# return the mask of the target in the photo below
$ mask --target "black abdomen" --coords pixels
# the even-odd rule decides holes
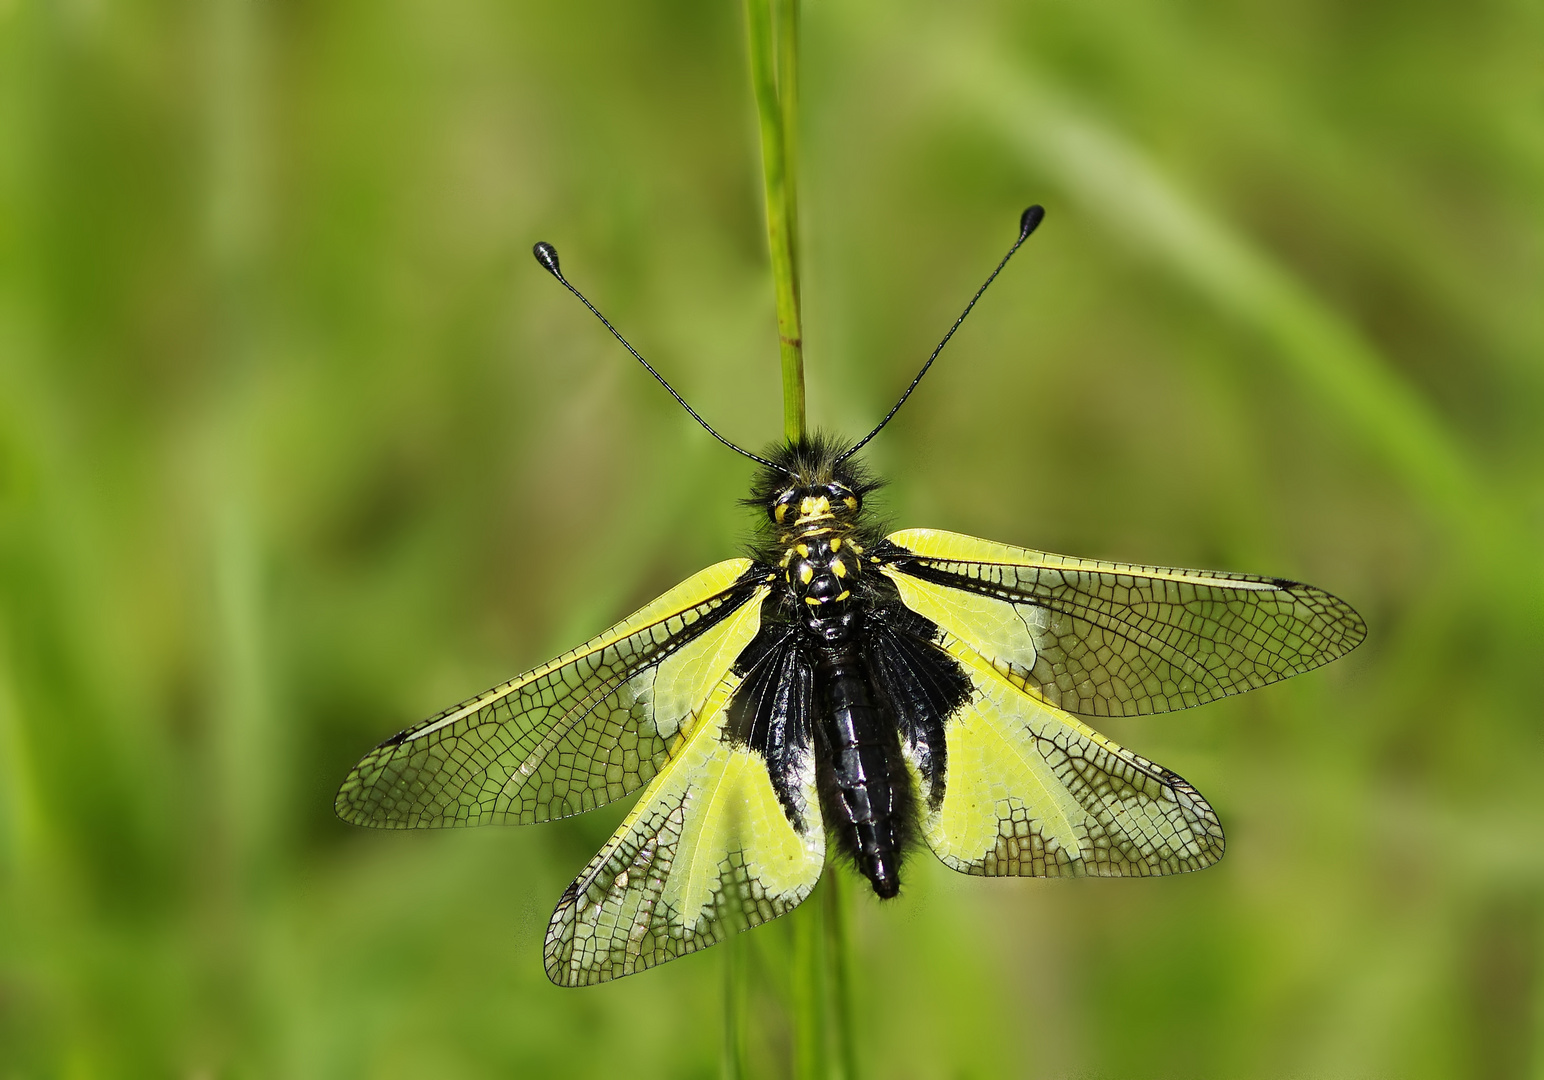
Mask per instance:
[[[895,721],[882,710],[870,688],[858,643],[850,640],[839,645],[818,647],[816,667],[817,709],[816,738],[823,752],[817,753],[823,811],[827,825],[881,898],[894,897],[898,893],[900,859],[912,813],[910,783],[901,755]]]

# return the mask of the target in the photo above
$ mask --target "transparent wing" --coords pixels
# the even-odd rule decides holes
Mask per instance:
[[[775,790],[763,757],[726,732],[727,706],[742,678],[732,673],[725,676],[622,826],[565,892],[546,931],[545,964],[550,979],[561,986],[587,985],[621,977],[720,942],[731,933],[760,924],[792,909],[810,894],[823,868],[825,844],[811,753],[789,764],[786,807]]]
[[[887,538],[903,552],[889,551],[884,569],[898,586],[903,602],[939,624],[993,662],[1005,676],[1064,710],[1085,715],[1139,715],[1189,707],[1297,675],[1346,654],[1365,638],[1365,624],[1349,605],[1318,588],[1281,579],[1094,561],[1043,553],[936,530],[905,530]]]
[[[1216,862],[1224,854],[1224,835],[1213,809],[1184,779],[1103,737],[1070,715],[1027,694],[992,663],[946,631],[937,643],[959,661],[971,683],[971,699],[947,719],[944,730],[947,759],[943,798],[925,802],[924,835],[936,855],[953,870],[984,876],[1153,876],[1197,870]]]
[[[649,782],[685,720],[701,705],[756,631],[765,586],[751,572],[749,559],[721,562],[693,576],[620,623],[575,650],[408,729],[368,753],[348,775],[334,803],[340,817],[354,824],[398,828],[537,822],[577,814],[622,797]]]

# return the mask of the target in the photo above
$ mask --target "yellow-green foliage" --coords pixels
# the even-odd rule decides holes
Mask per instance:
[[[734,555],[753,524],[738,506],[750,468],[699,430],[528,255],[535,239],[557,244],[565,270],[725,436],[758,447],[783,430],[758,143],[740,4],[454,0],[168,3],[0,0],[0,1075],[88,1077],[711,1076],[719,1066],[722,949],[587,992],[548,985],[540,935],[559,893],[626,813],[625,804],[545,827],[377,835],[336,821],[332,793],[360,753],[390,732],[567,649],[699,568]],[[979,881],[918,856],[903,900],[884,906],[849,886],[857,1047],[872,1077],[1524,1076],[1544,1065],[1544,842],[1541,494],[1544,490],[1544,76],[1539,5],[1510,2],[1059,0],[979,4],[814,0],[804,10],[800,246],[811,425],[859,435],[880,417],[1038,201],[1050,214],[871,453],[895,521],[1092,557],[1270,573],[1316,582],[1358,607],[1371,637],[1350,659],[1284,685],[1178,714],[1100,724],[1115,740],[1182,773],[1214,803],[1229,833],[1229,857],[1205,872],[1161,881]],[[793,924],[749,935],[750,1055],[756,1076],[786,1074]]]

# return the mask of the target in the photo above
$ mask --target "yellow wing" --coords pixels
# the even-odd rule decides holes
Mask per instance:
[[[942,632],[937,643],[958,661],[971,683],[971,699],[947,719],[944,729],[947,760],[943,797],[924,799],[923,832],[934,853],[953,870],[983,876],[1152,876],[1198,870],[1222,858],[1225,836],[1211,806],[1184,779],[1114,743],[1068,714],[1029,695],[990,662],[950,633]]]
[[[397,828],[537,822],[581,813],[624,796],[651,780],[685,721],[699,709],[738,656],[737,629],[747,617],[755,624],[767,586],[750,573],[749,559],[722,561],[694,576],[581,647],[408,729],[368,753],[348,775],[335,800],[338,816],[355,824]]]
[[[1189,707],[1305,672],[1349,652],[1365,638],[1365,624],[1348,604],[1317,588],[1281,579],[1086,560],[1018,548],[948,532],[920,529],[892,533],[888,541],[905,551],[885,555],[886,571],[899,588],[903,603],[934,621],[992,662],[1003,676],[1053,705],[1082,715],[1138,715]]]
[[[546,931],[545,964],[550,979],[561,986],[587,985],[621,977],[720,942],[731,933],[763,923],[792,909],[809,895],[823,870],[825,841],[811,753],[790,771],[789,807],[780,801],[761,755],[727,733],[727,707],[743,677],[727,673],[692,718],[668,760],[617,832],[565,892]],[[756,619],[747,611],[732,631],[735,641],[750,642]]]

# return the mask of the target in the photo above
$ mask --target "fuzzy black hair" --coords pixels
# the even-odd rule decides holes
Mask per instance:
[[[873,477],[857,458],[841,460],[851,443],[818,433],[797,443],[786,443],[769,447],[764,456],[774,465],[759,469],[751,488],[750,496],[741,502],[756,511],[757,531],[749,546],[749,554],[758,563],[776,565],[785,552],[777,543],[778,531],[769,518],[769,508],[777,497],[791,487],[817,489],[834,482],[844,486],[859,497],[860,507],[856,519],[849,522],[856,540],[864,547],[871,548],[879,543],[884,533],[884,522],[869,504],[868,497],[883,486],[883,480]]]
[[[787,442],[769,447],[763,454],[774,466],[759,468],[746,504],[764,510],[777,495],[791,486],[814,488],[836,481],[852,490],[862,499],[883,485],[883,481],[874,478],[857,458],[840,459],[850,450],[851,442],[817,432],[797,442]]]

